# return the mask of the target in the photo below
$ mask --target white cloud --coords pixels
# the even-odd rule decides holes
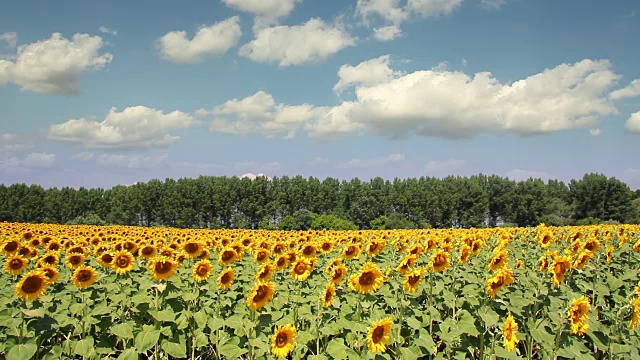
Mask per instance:
[[[315,157],[310,163],[311,166],[318,167],[326,166],[329,162],[329,160],[325,158],[321,157]]]
[[[426,136],[450,138],[463,138],[486,132],[511,132],[523,135],[541,134],[577,128],[592,127],[602,117],[616,112],[615,106],[606,98],[606,92],[621,77],[610,70],[610,61],[588,59],[572,64],[562,64],[510,84],[500,82],[488,72],[480,72],[472,76],[456,71],[442,71],[426,70],[395,76],[388,81],[369,86],[357,85],[355,90],[356,101],[346,101],[330,110],[320,119],[304,126],[313,138],[354,132],[368,129],[376,133],[394,138],[403,137],[416,133]]]
[[[319,108],[308,104],[294,105],[277,104],[272,95],[263,91],[259,91],[248,97],[241,99],[234,98],[215,108],[211,112],[201,109],[196,112],[200,115],[211,114],[214,118],[210,125],[210,130],[230,134],[239,134],[243,135],[254,134],[259,134],[269,137],[273,137],[277,135],[283,135],[288,138],[295,136],[296,130],[309,121],[320,116],[324,112],[323,108]]]
[[[463,169],[467,164],[466,160],[454,159],[446,159],[448,160],[430,161],[426,164],[424,168],[424,172],[429,175],[436,176],[445,176],[452,175],[458,172]]]
[[[114,36],[118,34],[118,33],[116,30],[108,28],[109,27],[104,26],[100,26],[99,29],[100,32],[106,34],[112,35]]]
[[[519,169],[512,169],[505,175],[509,178],[516,181],[522,181],[526,180],[530,178],[546,180],[552,179],[556,179],[556,177],[546,172],[540,171],[534,171]]]
[[[640,135],[640,112],[635,112],[628,118],[625,124],[626,129],[630,132],[633,133],[639,133]]]
[[[405,159],[405,154],[391,154],[387,156],[367,159],[363,159],[355,158],[348,161],[339,163],[337,166],[340,168],[373,168],[390,166],[401,162]]]
[[[25,159],[21,163],[21,165],[27,168],[34,169],[46,169],[51,168],[54,164],[56,160],[56,155],[47,153],[31,153],[25,157]]]
[[[15,32],[6,32],[1,34],[0,35],[0,42],[2,42],[6,43],[6,47],[11,48],[15,48],[17,44],[17,33]]]
[[[395,39],[401,35],[402,31],[399,26],[395,25],[389,25],[384,27],[374,28],[374,38],[380,41],[390,41]]]
[[[461,61],[462,65],[465,67],[467,67],[468,63],[468,62],[464,57]]]
[[[389,67],[390,55],[385,55],[363,62],[356,66],[348,65],[342,65],[338,72],[339,82],[334,85],[333,90],[339,93],[344,89],[352,85],[360,85],[369,86],[387,82],[396,76],[402,75],[400,74],[402,73],[394,71]]]
[[[250,180],[254,180],[259,177],[263,177],[270,181],[272,180],[272,178],[262,173],[256,174],[250,173],[246,173],[242,175],[241,174],[240,178],[249,178]]]
[[[33,147],[33,143],[37,140],[35,136],[28,136],[12,134],[0,134],[0,155],[4,157],[10,157],[22,152]]]
[[[597,136],[601,135],[601,129],[599,128],[594,128],[590,129],[590,132],[591,136]]]
[[[260,163],[252,161],[246,161],[244,162],[238,162],[234,164],[235,169],[240,170],[249,170],[258,171],[262,173],[269,172],[273,172],[278,170],[283,166],[279,162],[275,161],[267,163]]]
[[[414,17],[424,18],[441,16],[450,14],[462,4],[463,0],[408,0],[403,7],[400,0],[358,0],[356,6],[356,15],[361,18],[363,24],[369,26],[375,20],[380,19],[387,26],[374,28],[374,38],[383,41],[390,41],[397,37],[401,32],[400,25],[404,22]]]
[[[620,89],[614,91],[610,93],[609,98],[613,100],[620,100],[626,98],[640,97],[640,79],[636,79],[631,82],[627,87]]]
[[[75,34],[71,40],[66,39],[59,33],[53,33],[50,38],[26,45],[19,46],[14,60],[0,60],[0,85],[11,82],[21,86],[22,90],[27,90],[39,93],[74,95],[79,93],[80,77],[86,72],[100,70],[112,60],[112,55],[108,53],[99,54],[104,44],[101,37],[84,34]]]
[[[292,66],[321,61],[336,53],[346,47],[354,45],[355,41],[341,26],[328,24],[318,18],[313,18],[303,24],[291,26],[277,26],[265,28],[256,32],[255,39],[240,48],[239,54],[257,62],[277,62],[280,67]]]
[[[170,130],[188,127],[196,123],[191,115],[178,111],[165,114],[163,111],[143,106],[126,107],[121,113],[113,106],[103,121],[99,122],[83,118],[71,120],[64,123],[50,126],[48,133],[48,138],[57,141],[80,145],[89,148],[124,149],[137,148],[148,148],[166,145],[179,139],[179,137],[169,134]]]
[[[164,59],[177,63],[195,63],[203,61],[207,58],[224,54],[231,48],[237,44],[242,34],[239,23],[239,17],[235,16],[209,26],[200,27],[193,39],[188,39],[186,31],[172,31],[159,38],[157,42],[161,54]]]
[[[103,154],[98,157],[97,160],[98,165],[112,167],[116,167],[132,169],[147,169],[158,168],[164,164],[168,156],[165,154],[154,156],[132,156],[117,154]]]
[[[293,10],[297,2],[301,2],[303,0],[222,0],[226,5],[241,11],[250,13],[255,16],[254,25],[254,31],[257,31],[265,27],[276,24],[283,18],[287,17]]]
[[[497,9],[501,7],[505,4],[506,4],[507,0],[482,0],[481,2],[482,6],[488,9]]]
[[[72,159],[77,160],[84,161],[88,161],[93,159],[94,157],[94,153],[90,152],[79,152],[81,153],[76,153],[72,155]]]

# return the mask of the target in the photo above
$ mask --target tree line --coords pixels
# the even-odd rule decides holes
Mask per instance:
[[[600,174],[592,173],[566,184],[562,181],[534,179],[516,181],[495,175],[438,178],[428,177],[387,180],[378,177],[365,181],[355,178],[348,181],[331,178],[277,177],[270,179],[261,176],[253,180],[248,178],[203,176],[192,178],[157,180],[126,186],[120,185],[109,189],[95,188],[48,188],[27,184],[0,185],[0,221],[42,223],[76,224],[80,223],[195,228],[310,229],[329,228],[339,229],[443,228],[457,227],[518,226],[593,224],[603,222],[640,223],[640,190],[633,191],[623,181]]]

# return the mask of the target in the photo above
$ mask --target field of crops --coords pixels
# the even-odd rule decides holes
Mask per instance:
[[[521,358],[640,359],[640,287],[638,282],[640,226],[547,227],[511,229],[353,231],[336,232],[322,231],[295,232],[232,230],[186,230],[157,228],[67,226],[0,223],[0,247],[3,264],[0,286],[0,357],[8,359],[176,359],[263,359],[276,357],[298,359],[472,359]]]

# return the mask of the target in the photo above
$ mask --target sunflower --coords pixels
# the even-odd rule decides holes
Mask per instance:
[[[371,262],[367,262],[369,263],[364,264],[359,273],[352,275],[349,279],[349,286],[352,290],[360,293],[365,294],[377,291],[383,283],[383,275],[377,265]]]
[[[334,283],[330,282],[329,282],[326,287],[321,297],[322,304],[326,307],[330,307],[335,297],[336,293],[336,289]]]
[[[57,252],[60,251],[61,247],[62,247],[60,242],[56,240],[51,240],[47,245],[47,250],[49,251],[53,251]]]
[[[261,267],[259,271],[256,274],[256,280],[260,282],[265,282],[270,280],[272,276],[275,269],[273,264],[270,262],[265,262]]]
[[[260,309],[266,305],[273,297],[275,293],[275,288],[273,283],[269,281],[264,283],[258,283],[256,284],[247,298],[247,304],[249,308],[256,311]]]
[[[150,272],[152,276],[155,280],[166,280],[172,276],[177,270],[178,264],[175,260],[167,258],[159,257],[154,257],[149,261],[147,265]]]
[[[361,249],[359,246],[354,245],[350,245],[342,249],[342,254],[345,260],[350,260],[359,257]]]
[[[393,324],[393,320],[389,317],[380,321],[373,322],[370,327],[368,333],[367,339],[368,345],[369,350],[375,353],[384,352],[386,349],[386,345],[390,338],[391,328]]]
[[[322,242],[320,246],[320,249],[323,253],[328,254],[332,252],[334,244],[331,240],[326,240]]]
[[[580,252],[576,257],[572,265],[573,268],[579,269],[583,269],[584,266],[593,258],[594,254],[591,252],[585,249]]]
[[[157,250],[155,246],[150,244],[145,244],[147,245],[142,246],[139,251],[139,256],[142,258],[148,259],[154,257],[156,254]]]
[[[98,273],[93,267],[89,266],[81,266],[76,269],[72,275],[71,279],[76,287],[81,288],[86,288],[92,285],[96,281],[98,277]]]
[[[498,269],[490,279],[488,279],[486,287],[488,293],[491,298],[495,298],[498,291],[507,286],[511,284],[514,280],[512,270],[505,267],[505,268]]]
[[[538,234],[538,239],[537,239],[539,243],[542,248],[546,248],[550,247],[553,242],[553,236],[552,232],[547,230]]]
[[[38,260],[38,264],[42,266],[52,266],[54,267],[58,265],[59,261],[59,257],[57,253],[56,252],[48,251],[43,257]]]
[[[600,248],[601,244],[599,240],[594,236],[590,236],[584,245],[584,249],[585,249],[594,253]]]
[[[564,281],[565,274],[567,270],[571,269],[571,262],[569,256],[561,256],[555,258],[551,268],[553,273],[552,278],[553,284],[554,282],[555,287],[559,287],[560,283]]]
[[[633,311],[631,320],[629,324],[628,328],[631,329],[637,328],[640,324],[640,298],[636,298],[632,303],[632,305]]]
[[[218,260],[219,264],[223,266],[227,266],[234,262],[238,257],[236,251],[230,248],[225,248],[219,255]]]
[[[589,328],[588,319],[588,313],[590,306],[590,302],[588,298],[584,295],[579,298],[574,299],[570,308],[568,312],[568,317],[570,321],[571,327],[571,333],[581,335],[587,332]]]
[[[406,274],[405,281],[404,279],[403,285],[405,290],[410,293],[414,293],[417,292],[420,283],[425,270],[421,268],[418,268]]]
[[[199,261],[195,264],[192,272],[192,276],[197,282],[201,282],[207,280],[211,276],[212,268],[210,261],[205,259]]]
[[[502,329],[503,337],[503,342],[506,349],[510,352],[514,350],[516,345],[519,341],[516,335],[518,329],[518,325],[510,313],[504,324]]]
[[[436,272],[440,272],[444,270],[450,266],[450,254],[447,252],[442,250],[435,253],[431,258],[429,266],[432,271]]]
[[[72,253],[68,255],[67,255],[65,259],[65,266],[73,270],[77,269],[79,267],[83,264],[85,260],[85,256],[82,254],[76,253]]]
[[[311,263],[306,259],[298,259],[293,265],[290,271],[291,276],[295,279],[299,281],[304,281],[310,276],[312,268]]]
[[[220,274],[217,280],[218,283],[218,287],[223,290],[226,290],[230,288],[234,281],[234,270],[230,267]]]
[[[521,259],[517,259],[516,262],[516,266],[515,266],[517,269],[524,268],[524,264],[525,265],[523,260]]]
[[[506,266],[508,262],[508,251],[506,250],[500,250],[495,253],[494,254],[489,263],[487,267],[489,269],[493,271]]]
[[[192,259],[199,257],[202,252],[204,247],[202,243],[198,241],[190,241],[183,244],[182,249],[183,253],[189,258]]]
[[[282,270],[289,266],[289,261],[287,255],[283,254],[284,255],[281,255],[276,259],[275,264],[276,270]]]
[[[279,358],[287,358],[288,354],[292,351],[295,345],[296,333],[295,327],[291,324],[288,324],[284,326],[278,326],[274,334],[271,339],[271,353]]]
[[[16,240],[10,240],[6,242],[5,242],[0,250],[0,252],[6,256],[8,255],[12,255],[18,251],[20,247],[20,243]]]
[[[20,281],[16,285],[16,295],[22,298],[27,301],[35,300],[41,296],[46,292],[46,288],[48,280],[44,272],[40,270],[32,270],[24,275]]]
[[[47,278],[47,285],[49,285],[55,283],[59,280],[59,270],[55,267],[48,266],[44,266],[39,269],[44,272],[44,273]]]
[[[459,258],[458,260],[459,264],[464,264],[470,259],[471,255],[471,248],[468,244],[464,244],[460,247],[459,254]]]
[[[304,246],[303,246],[301,250],[301,255],[306,258],[311,259],[316,257],[317,252],[317,248],[312,244],[308,244]]]
[[[346,276],[348,269],[345,265],[340,264],[340,265],[335,266],[332,271],[330,281],[336,285],[340,283]]]
[[[6,272],[15,276],[19,275],[28,265],[28,260],[19,255],[15,255],[10,257],[7,257],[4,263],[4,268]]]
[[[135,259],[131,253],[126,250],[121,250],[114,254],[113,267],[115,273],[119,275],[125,274],[131,271],[134,267]]]
[[[607,248],[606,255],[607,259],[606,261],[607,265],[611,263],[613,252],[616,249],[612,246],[610,246]]]
[[[113,266],[113,262],[114,258],[113,259],[113,254],[109,252],[104,252],[98,257],[97,258],[98,263],[103,267],[105,268],[109,268]]]
[[[342,259],[338,257],[333,259],[328,263],[326,268],[325,271],[326,274],[329,275],[332,273],[334,267],[338,266],[342,264]]]
[[[414,267],[417,261],[417,255],[407,255],[406,257],[402,259],[396,270],[397,271],[402,274],[405,275],[410,271],[410,269]]]

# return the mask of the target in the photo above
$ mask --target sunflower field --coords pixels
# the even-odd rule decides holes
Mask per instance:
[[[0,258],[3,263],[0,280],[0,359],[49,359],[335,359],[640,359],[640,255],[640,226],[623,225],[561,227],[429,230],[335,231],[190,230],[162,228],[70,226],[0,223]]]

